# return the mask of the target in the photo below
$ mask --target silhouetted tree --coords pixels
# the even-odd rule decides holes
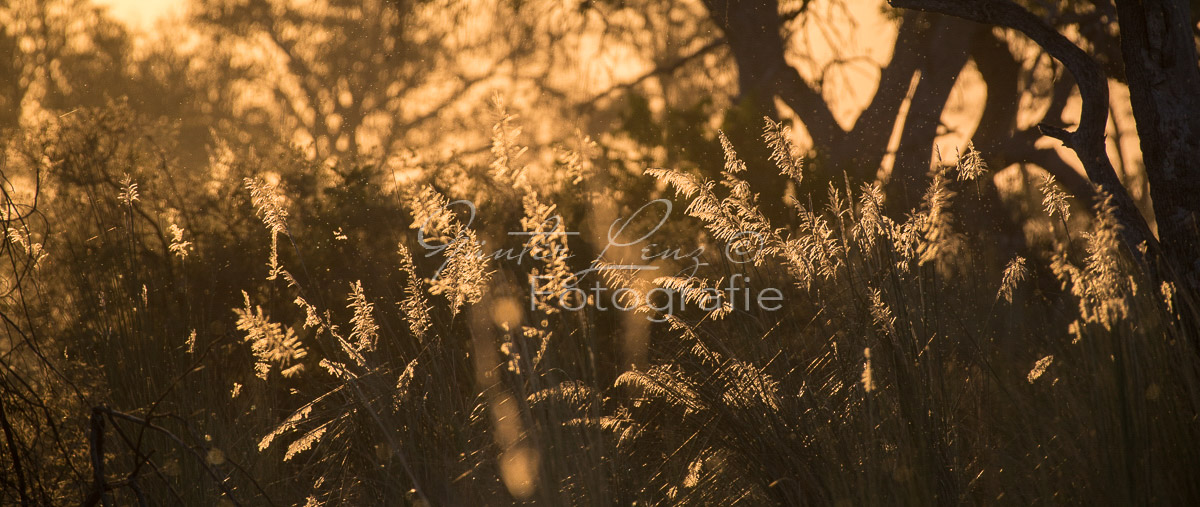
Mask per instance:
[[[1115,6],[1124,71],[1128,85],[1158,226],[1158,236],[1169,258],[1174,260],[1195,285],[1200,267],[1195,258],[1200,242],[1200,202],[1194,197],[1200,189],[1200,136],[1200,63],[1197,59],[1195,30],[1189,23],[1188,4],[1183,0],[1117,0]],[[1098,61],[1027,9],[1009,0],[977,0],[969,3],[938,0],[892,0],[893,5],[954,16],[980,23],[1011,28],[1030,38],[1067,67],[1079,85],[1083,107],[1078,129],[1069,132],[1048,124],[1040,126],[1044,134],[1059,140],[1078,154],[1091,180],[1114,196],[1131,248],[1144,242],[1156,250],[1156,240],[1115,173],[1105,148],[1104,131],[1109,109],[1107,76]],[[1104,0],[1097,8],[1112,11],[1112,4]]]
[[[787,57],[793,23],[804,23],[811,3],[785,4],[776,0],[704,0],[710,18],[726,37],[737,72],[742,107],[776,118],[775,99],[786,103],[812,139],[815,170],[823,182],[847,172],[853,180],[871,181],[884,161],[892,131],[899,129],[899,143],[888,182],[889,198],[902,210],[915,203],[921,193],[950,92],[969,61],[975,64],[987,88],[987,100],[972,140],[995,168],[1015,163],[1034,163],[1051,173],[1079,198],[1091,199],[1093,182],[1114,197],[1131,249],[1144,242],[1154,249],[1157,239],[1106,152],[1105,129],[1110,116],[1107,77],[1128,83],[1160,238],[1172,257],[1192,272],[1198,235],[1196,194],[1200,180],[1189,172],[1200,155],[1195,133],[1200,127],[1200,77],[1195,50],[1197,33],[1186,1],[1069,3],[1053,9],[1037,3],[1027,8],[1011,0],[952,1],[896,0],[892,6],[914,8],[896,12],[898,31],[890,61],[880,69],[878,90],[850,127],[841,126],[831,110],[828,90],[822,76],[807,79]],[[1085,105],[1075,133],[1062,130],[1063,112],[1076,84]],[[1078,154],[1087,175],[1082,177],[1054,149],[1035,144],[1046,135],[1059,139]],[[1035,120],[1026,126],[1018,123],[1023,95],[1040,98]],[[777,203],[783,188],[782,178],[760,170],[758,188],[779,188],[765,197]],[[1056,72],[1037,72],[1044,53],[1062,63],[1075,83]],[[1018,43],[1025,36],[1041,46],[1040,52],[1023,52]],[[984,201],[996,202],[995,190],[988,184]],[[994,30],[992,24],[1015,29],[1020,35]]]

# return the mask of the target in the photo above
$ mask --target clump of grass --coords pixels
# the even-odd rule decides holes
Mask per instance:
[[[251,344],[252,350],[257,359],[255,370],[260,379],[266,380],[273,364],[277,366],[284,377],[291,377],[303,370],[304,366],[301,360],[307,355],[307,351],[301,344],[293,329],[271,321],[264,314],[261,307],[252,308],[249,295],[243,292],[245,299],[245,308],[234,310],[237,315],[237,329],[246,332],[245,341]]]

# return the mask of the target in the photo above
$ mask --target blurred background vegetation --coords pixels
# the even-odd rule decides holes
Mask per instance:
[[[1000,22],[934,13],[939,2],[810,0],[195,0],[180,2],[12,0],[0,6],[0,181],[5,232],[1,285],[0,504],[176,505],[789,504],[1129,503],[1193,504],[1200,499],[1200,446],[1195,188],[1195,136],[1174,128],[1196,124],[1200,93],[1178,104],[1178,124],[1163,105],[1196,89],[1197,2],[1165,2],[1171,42],[1186,41],[1182,71],[1134,67],[1116,19],[1128,3],[977,0],[1014,8],[1084,53],[1092,73],[1080,79],[1050,43]],[[708,264],[690,280],[669,277],[689,264],[656,259],[660,277],[593,272],[609,288],[669,287],[684,295],[740,274],[786,293],[784,311],[683,312],[654,325],[644,312],[569,311],[530,297],[531,276],[569,278],[599,256],[612,265],[636,260],[642,245],[606,251],[608,227],[655,199],[673,199],[676,211],[652,241],[685,251],[706,245]],[[522,230],[533,246],[572,252],[558,264],[481,259]],[[429,216],[440,226],[446,254],[428,256],[415,234]],[[719,252],[748,230],[766,239],[743,248],[754,262],[728,263]],[[457,198],[480,207],[474,221],[439,209]],[[543,222],[557,213],[576,235],[565,241]],[[447,259],[455,268],[439,280],[433,274]]]

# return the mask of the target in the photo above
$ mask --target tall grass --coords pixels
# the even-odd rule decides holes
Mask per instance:
[[[489,162],[447,164],[402,187],[374,167],[315,167],[284,150],[265,155],[217,148],[207,174],[172,175],[168,141],[154,141],[154,127],[118,108],[82,112],[9,143],[5,150],[4,390],[7,478],[0,502],[84,503],[387,504],[730,504],[1191,503],[1200,498],[1196,309],[1191,291],[1141,269],[1136,245],[1124,245],[1107,198],[1083,210],[1049,179],[1028,199],[1045,209],[1022,219],[1039,234],[1016,253],[998,248],[999,238],[961,226],[992,174],[974,147],[933,166],[921,205],[902,216],[890,216],[879,182],[851,182],[811,189],[785,127],[768,120],[763,138],[777,167],[746,167],[723,134],[724,170],[715,176],[663,168],[631,174],[589,140],[558,151],[558,166],[542,168],[523,146],[515,116],[500,116]],[[750,171],[779,171],[796,185],[789,223],[770,223],[745,175]],[[780,290],[778,310],[718,295],[732,283]],[[669,199],[685,212],[666,219],[637,211],[653,199]],[[614,222],[653,239],[609,249]],[[583,300],[571,288],[596,282],[608,289]],[[15,194],[19,177],[35,188],[37,200]],[[604,297],[618,291],[627,311],[615,311]],[[666,293],[686,304],[666,312],[660,303]],[[621,267],[643,261],[658,269],[633,271]],[[668,246],[675,254],[641,258]]]

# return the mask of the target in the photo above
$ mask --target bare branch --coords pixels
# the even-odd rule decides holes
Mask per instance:
[[[1040,123],[1038,126],[1039,131],[1044,135],[1062,141],[1064,144],[1069,146],[1071,141],[1072,132],[1065,130],[1065,129],[1044,123]]]
[[[576,106],[576,108],[582,110],[592,108],[599,101],[620,92],[627,91],[656,76],[665,75],[669,76],[688,63],[724,45],[728,41],[723,37],[718,37],[690,54],[680,57],[674,61],[663,65],[657,66],[634,80],[616,85],[596,95],[592,98]]]

